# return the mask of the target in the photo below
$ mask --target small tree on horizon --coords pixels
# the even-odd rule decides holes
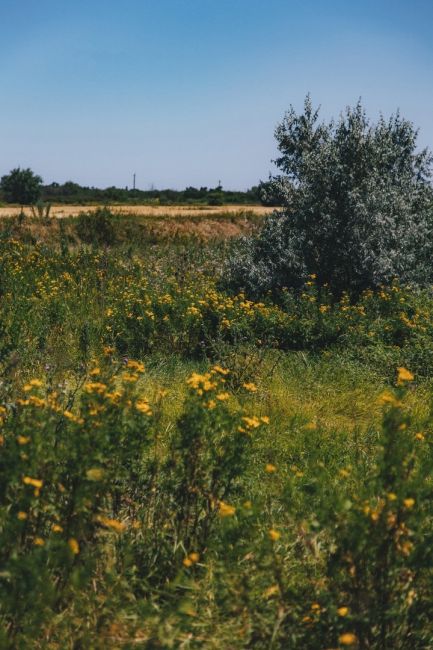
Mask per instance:
[[[24,169],[19,167],[14,169],[8,174],[3,176],[0,181],[0,187],[7,202],[12,203],[18,203],[22,207],[25,205],[33,205],[37,202],[41,195],[43,181],[41,177],[35,174],[30,168]]]

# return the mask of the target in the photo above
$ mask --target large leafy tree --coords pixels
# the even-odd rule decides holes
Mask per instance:
[[[3,176],[0,181],[0,187],[6,200],[11,203],[17,203],[21,205],[32,205],[36,203],[41,196],[42,182],[42,178],[38,175],[34,174],[30,168],[22,169],[18,167],[14,169],[8,174]]]
[[[275,133],[281,155],[275,162],[282,172],[265,186],[272,200],[277,200],[282,209],[270,216],[258,237],[245,240],[231,264],[230,275],[232,284],[245,287],[252,295],[285,287],[300,287],[309,274],[316,274],[320,283],[328,283],[336,295],[347,289],[355,294],[368,287],[374,287],[397,278],[405,282],[425,282],[432,278],[433,240],[433,195],[431,183],[432,157],[429,151],[417,149],[417,132],[412,123],[402,118],[398,113],[387,120],[382,117],[375,125],[368,120],[360,102],[354,108],[347,108],[338,121],[319,122],[319,111],[314,109],[308,95],[300,115],[291,106]]]

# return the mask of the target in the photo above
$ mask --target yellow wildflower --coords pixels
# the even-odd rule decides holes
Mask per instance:
[[[17,437],[17,441],[19,445],[24,445],[28,444],[31,440],[31,438],[27,436],[18,435]]]
[[[339,638],[339,642],[341,645],[348,646],[356,644],[358,640],[355,634],[347,632],[342,634]]]
[[[17,514],[17,518],[22,521],[26,520],[28,518],[28,514],[27,513],[23,511],[19,511]]]
[[[230,398],[230,394],[226,392],[221,392],[223,393],[219,393],[216,395],[216,399],[220,401],[224,401],[229,399]]]
[[[251,392],[255,392],[257,391],[257,387],[254,383],[250,382],[245,382],[247,383],[243,383],[243,387],[248,391]]]
[[[411,509],[415,504],[415,499],[413,498],[407,498],[403,500],[403,504],[406,509]]]
[[[236,511],[236,508],[222,501],[219,501],[219,508],[218,513],[220,517],[229,517],[234,515]]]
[[[337,614],[342,617],[343,617],[347,616],[349,612],[349,608],[345,606],[344,606],[337,608]]]
[[[152,415],[152,411],[150,406],[148,402],[143,398],[138,400],[135,404],[135,408],[142,413],[149,416]]]
[[[243,423],[245,423],[248,428],[256,428],[260,426],[260,420],[255,416],[250,417],[246,416],[242,417],[242,419]]]
[[[400,385],[404,384],[404,382],[409,382],[414,380],[414,376],[410,371],[403,367],[398,367],[397,370],[398,371],[397,384]]]
[[[68,540],[68,544],[69,548],[73,555],[78,555],[80,551],[79,543],[78,542],[75,538],[71,538]]]
[[[265,471],[268,473],[274,473],[277,471],[277,467],[274,465],[270,463],[267,463],[265,467]]]
[[[100,516],[96,518],[102,525],[118,533],[119,533],[123,532],[126,528],[127,527],[124,523],[114,519],[109,518],[102,516]]]
[[[90,382],[85,384],[84,388],[87,393],[96,393],[101,395],[102,394],[106,391],[107,387],[106,385],[100,382]]]
[[[45,545],[45,541],[41,537],[37,537],[33,539],[33,544],[37,546],[43,546]]]
[[[199,554],[196,552],[191,552],[188,556],[184,558],[183,563],[184,566],[188,568],[189,567],[198,562],[200,558]]]
[[[265,598],[269,598],[279,593],[279,589],[278,585],[272,585],[266,589],[263,594],[263,595]]]
[[[58,524],[53,524],[52,527],[52,531],[56,533],[60,533],[63,532],[63,527]]]
[[[269,533],[269,538],[274,542],[278,541],[280,539],[281,535],[281,533],[274,529],[270,529],[268,535]]]
[[[30,485],[36,488],[37,489],[41,489],[43,485],[43,481],[38,479],[30,478],[32,477],[24,476],[22,480],[25,485]]]
[[[104,474],[104,470],[100,468],[90,468],[90,469],[86,471],[86,476],[88,480],[95,481],[99,481],[103,478]]]
[[[230,371],[227,369],[225,369],[218,365],[214,365],[212,369],[217,373],[222,375],[224,376],[228,375]]]

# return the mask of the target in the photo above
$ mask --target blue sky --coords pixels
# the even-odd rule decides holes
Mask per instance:
[[[433,0],[175,0],[0,0],[0,79],[1,83],[0,134],[0,176],[16,166],[30,167],[48,182],[71,180],[98,187],[131,185],[133,172],[137,173],[137,187],[215,186],[220,179],[224,187],[244,189],[267,177],[277,152],[272,132],[291,103],[300,110],[306,93],[310,91],[314,104],[321,104],[324,119],[335,115],[361,97],[369,115],[375,120],[381,110],[386,116],[398,109],[420,129],[419,145],[433,147],[433,74]]]

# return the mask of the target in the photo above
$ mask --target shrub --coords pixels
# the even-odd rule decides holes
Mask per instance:
[[[113,215],[109,208],[99,208],[93,212],[83,212],[78,215],[76,226],[76,232],[82,241],[89,244],[100,245],[111,245],[115,243],[116,239],[116,233],[113,224]]]
[[[273,178],[267,187],[273,199],[278,196],[283,209],[268,218],[262,231],[257,237],[245,239],[229,266],[229,283],[246,288],[251,295],[259,295],[268,290],[274,291],[286,286],[299,288],[310,274],[316,274],[320,284],[329,283],[333,293],[339,295],[344,289],[356,294],[367,288],[372,288],[396,278],[404,282],[424,283],[431,278],[432,231],[433,213],[432,188],[430,184],[432,157],[428,150],[417,151],[417,132],[412,124],[397,113],[387,121],[382,116],[376,125],[369,121],[361,104],[346,109],[337,122],[318,123],[318,114],[307,95],[303,114],[297,115],[292,106],[275,132],[281,156],[275,161],[284,174]]]

